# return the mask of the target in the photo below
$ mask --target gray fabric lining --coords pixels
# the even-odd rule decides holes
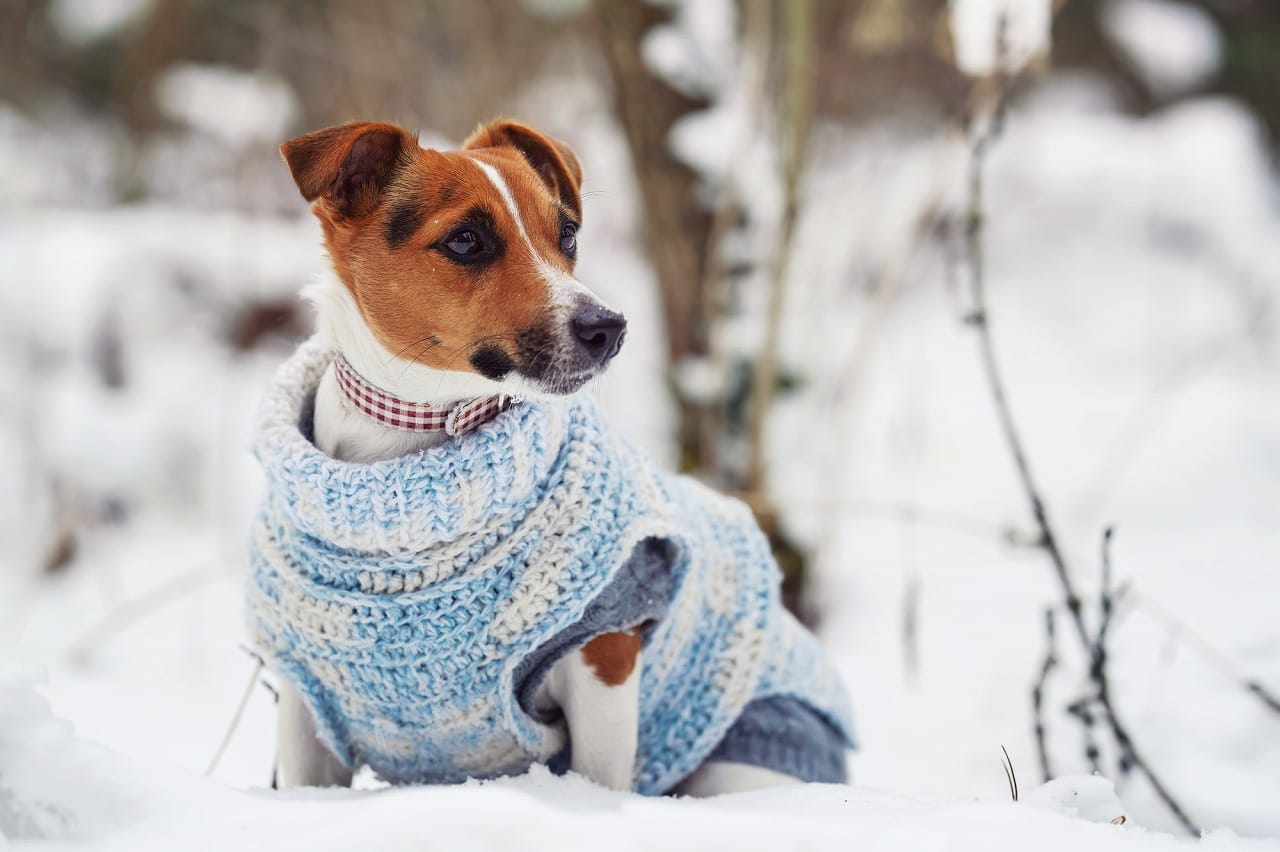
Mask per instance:
[[[519,663],[514,676],[517,698],[525,712],[542,722],[551,722],[560,717],[558,712],[550,714],[536,710],[534,699],[538,687],[553,665],[566,654],[582,646],[599,634],[628,629],[662,618],[677,590],[677,579],[672,571],[677,555],[676,546],[667,539],[649,538],[641,541],[616,576],[588,606],[581,620],[555,636]]]
[[[707,760],[742,763],[773,770],[808,782],[847,783],[846,748],[843,736],[819,713],[799,700],[784,696],[775,696],[754,701],[747,706],[718,746],[713,751]]]
[[[664,539],[650,538],[641,542],[615,578],[588,607],[582,620],[562,631],[520,663],[515,674],[516,694],[522,708],[533,717],[550,724],[560,718],[559,711],[543,712],[535,708],[534,696],[544,677],[562,657],[603,633],[632,628],[662,618],[678,588],[672,570],[677,554],[674,544]],[[797,699],[781,695],[750,702],[708,759],[747,764],[769,769],[809,782],[844,783],[847,778],[845,741],[840,732],[816,711]],[[570,767],[570,745],[548,762],[553,772],[562,773]]]

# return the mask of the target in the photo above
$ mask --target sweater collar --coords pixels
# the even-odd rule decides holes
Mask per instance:
[[[598,434],[597,415],[589,397],[535,399],[510,407],[488,423],[460,437],[411,455],[368,463],[345,462],[326,455],[311,442],[310,428],[315,392],[334,355],[322,340],[313,337],[279,368],[263,399],[253,450],[265,472],[272,501],[299,532],[324,539],[336,547],[366,553],[416,552],[475,533],[497,518],[518,519],[544,494],[549,482],[570,474],[577,482],[596,460],[592,437]]]
[[[479,397],[463,401],[452,406],[440,406],[403,400],[373,385],[363,378],[340,353],[334,353],[333,362],[339,390],[348,402],[365,415],[384,426],[404,431],[419,432],[443,431],[451,437],[461,435],[490,420],[516,400],[508,396]]]

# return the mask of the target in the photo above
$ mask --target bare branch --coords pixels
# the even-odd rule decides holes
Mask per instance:
[[[1056,631],[1053,608],[1047,608],[1045,614],[1046,650],[1038,678],[1033,688],[1032,695],[1035,734],[1038,754],[1041,766],[1043,781],[1048,782],[1055,776],[1051,768],[1046,741],[1047,733],[1044,721],[1044,698],[1048,677],[1057,664],[1056,647]]]
[[[1106,636],[1092,637],[1083,616],[1081,603],[1043,495],[1033,474],[1023,439],[1015,424],[1003,374],[995,354],[990,311],[986,291],[984,244],[984,180],[987,155],[1003,128],[1011,80],[1001,69],[996,76],[988,104],[975,106],[975,115],[970,119],[967,136],[969,149],[968,198],[963,258],[967,267],[971,302],[967,321],[978,337],[981,360],[1000,426],[1014,463],[1024,495],[1041,536],[1039,543],[1049,558],[1064,598],[1065,606],[1083,649],[1090,656],[1090,676],[1097,694],[1072,706],[1089,731],[1092,721],[1091,705],[1100,708],[1118,749],[1121,769],[1140,771],[1176,819],[1191,833],[1198,836],[1200,831],[1163,782],[1140,755],[1113,702],[1107,672],[1105,647],[1099,642]],[[1002,21],[997,55],[1003,58],[1004,26]],[[1089,741],[1091,753],[1097,746]],[[1003,69],[1003,60],[996,67]]]
[[[1115,608],[1111,587],[1112,570],[1111,565],[1111,544],[1115,528],[1109,526],[1104,529],[1101,550],[1102,579],[1099,594],[1099,605],[1100,619],[1097,634],[1092,644],[1091,657],[1091,675],[1096,681],[1106,663],[1106,635],[1112,621]]]
[[[1261,684],[1256,681],[1246,681],[1244,687],[1251,693],[1255,695],[1274,711],[1280,712],[1280,701]]]
[[[1102,774],[1101,755],[1094,732],[1095,718],[1093,706],[1095,701],[1091,695],[1068,705],[1067,712],[1081,723],[1081,729],[1084,742],[1086,759],[1089,763],[1091,774]]]

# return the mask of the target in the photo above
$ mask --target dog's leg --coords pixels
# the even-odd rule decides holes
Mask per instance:
[[[281,683],[278,707],[277,732],[280,787],[319,786],[349,786],[353,775],[318,739],[312,715],[302,698],[290,685]]]
[[[568,727],[571,746],[571,769],[606,787],[623,791],[631,788],[637,746],[641,639],[637,630],[598,635],[578,651],[567,655],[553,667],[545,682],[546,695],[563,711]]]
[[[706,797],[729,793],[743,792],[802,783],[799,779],[773,770],[748,764],[723,761],[708,761],[702,765],[672,791],[676,795],[696,797]]]

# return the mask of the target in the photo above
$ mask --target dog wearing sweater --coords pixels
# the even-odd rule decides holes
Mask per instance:
[[[844,691],[813,638],[780,606],[777,568],[746,507],[686,479],[660,473],[602,421],[581,387],[603,371],[622,346],[627,322],[575,279],[583,170],[566,145],[515,121],[484,124],[457,152],[426,151],[408,131],[389,123],[352,123],[304,135],[280,147],[293,178],[320,223],[333,270],[307,292],[318,311],[318,333],[281,369],[265,401],[254,449],[267,474],[268,495],[254,532],[247,612],[253,643],[281,680],[278,739],[280,781],[289,786],[346,785],[362,764],[395,783],[440,783],[518,773],[539,761],[616,789],[705,795],[799,781],[843,782],[851,733]]]

